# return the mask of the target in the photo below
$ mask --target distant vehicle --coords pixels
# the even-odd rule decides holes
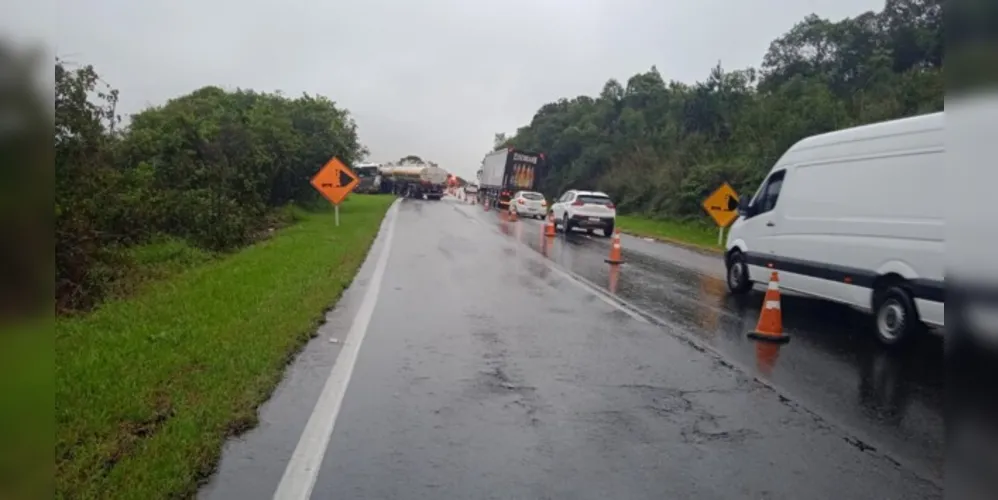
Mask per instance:
[[[479,192],[479,188],[477,184],[471,183],[469,183],[464,186],[464,189],[465,193],[470,194],[476,194]]]
[[[727,287],[734,293],[746,293],[754,282],[766,283],[774,269],[779,272],[780,288],[842,303],[874,314],[876,337],[887,346],[902,343],[925,324],[943,328],[944,215],[940,184],[945,178],[943,112],[846,129],[806,138],[791,146],[780,158],[752,198],[739,206],[740,216],[731,227],[726,246]]]
[[[531,191],[519,191],[514,194],[509,205],[508,209],[510,213],[515,213],[519,216],[530,217],[544,219],[548,212],[547,202],[543,194]]]
[[[479,177],[480,195],[493,206],[499,209],[507,208],[512,194],[516,191],[534,189],[538,179],[545,166],[544,154],[521,151],[511,148],[495,151],[486,155],[483,160],[481,173]]]
[[[615,206],[608,195],[602,192],[575,190],[569,190],[556,200],[551,207],[556,227],[563,229],[566,233],[576,228],[586,229],[590,234],[595,229],[601,229],[604,237],[610,237],[614,230],[616,213]]]
[[[392,193],[402,197],[419,198],[425,197],[430,200],[441,200],[448,180],[448,173],[443,169],[436,166],[423,164],[411,165],[399,165],[389,164],[380,168],[381,177],[380,190],[384,193]]]
[[[361,193],[378,193],[380,190],[380,168],[381,164],[377,163],[358,163],[353,166],[352,170],[358,176],[358,185],[354,188],[354,192]]]

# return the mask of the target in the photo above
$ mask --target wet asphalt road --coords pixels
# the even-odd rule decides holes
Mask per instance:
[[[850,432],[865,447],[872,447],[937,483],[942,483],[944,460],[943,376],[942,339],[927,335],[902,353],[893,353],[881,347],[870,334],[870,318],[847,307],[783,292],[782,307],[784,330],[794,341],[769,357],[757,350],[758,344],[746,338],[745,333],[754,328],[762,304],[763,288],[745,297],[728,296],[724,281],[725,269],[720,257],[626,235],[621,236],[625,264],[611,284],[610,267],[603,262],[609,250],[609,239],[579,231],[566,235],[560,233],[548,254],[553,261],[603,288],[612,288],[616,295],[654,316],[654,320],[703,343],[776,386],[783,393]],[[530,229],[518,229],[521,241],[540,251],[541,221],[517,221]],[[493,212],[492,217],[501,230],[510,225]]]
[[[899,499],[940,498],[942,451],[941,366],[931,362],[937,343],[928,340],[903,356],[889,356],[862,333],[863,317],[814,301],[784,296],[784,324],[793,341],[782,348],[759,349],[743,336],[754,325],[761,302],[760,293],[737,300],[724,295],[723,268],[717,258],[625,236],[623,243],[626,264],[613,274],[605,263],[608,241],[580,233],[546,240],[539,221],[506,222],[493,213],[451,199],[438,202],[406,200],[399,205],[391,251],[374,313],[310,498],[674,498]],[[262,425],[226,445],[219,470],[199,496],[210,499],[263,499],[272,497],[374,272],[371,258],[260,413]],[[372,248],[372,258],[385,248],[383,235]]]

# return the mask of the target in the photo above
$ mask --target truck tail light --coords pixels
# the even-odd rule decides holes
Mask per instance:
[[[582,206],[585,204],[580,200],[578,200],[574,202],[573,201],[572,206]]]
[[[519,205],[524,205],[525,203],[523,199],[518,199],[517,201]]]
[[[611,202],[612,203],[607,203],[607,208],[611,209],[615,209],[615,205]]]
[[[541,200],[540,204],[542,205],[540,206],[547,206],[547,204],[546,200]]]

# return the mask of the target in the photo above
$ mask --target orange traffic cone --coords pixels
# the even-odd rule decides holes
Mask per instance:
[[[489,200],[487,197],[484,201],[484,211],[489,211],[490,207]]]
[[[554,221],[553,212],[549,212],[546,225],[545,226],[545,236],[552,237],[556,236],[556,231]]]
[[[604,261],[610,264],[617,265],[623,263],[621,252],[620,232],[618,228],[614,233],[612,243],[609,254],[609,257]]]
[[[509,211],[509,220],[514,222],[517,221],[518,216],[516,211],[511,209]]]
[[[783,333],[779,281],[777,271],[772,271],[771,278],[765,296],[759,319],[755,330],[747,334],[749,337],[756,340],[762,340],[776,342],[785,342],[789,341],[789,337]]]
[[[757,368],[764,376],[771,376],[777,362],[779,355],[779,350],[783,347],[780,344],[771,342],[756,342],[756,356]]]

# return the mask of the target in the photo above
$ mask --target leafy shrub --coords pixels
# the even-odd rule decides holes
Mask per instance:
[[[132,263],[126,248],[167,236],[182,238],[193,246],[212,251],[232,250],[249,243],[269,229],[292,220],[281,207],[289,203],[310,203],[315,196],[307,180],[333,155],[349,164],[365,154],[349,114],[324,97],[304,95],[294,98],[245,90],[229,91],[209,86],[133,115],[125,128],[116,112],[118,92],[104,85],[91,65],[74,69],[56,60],[56,218],[56,293],[58,310],[84,309],[96,306]]]

